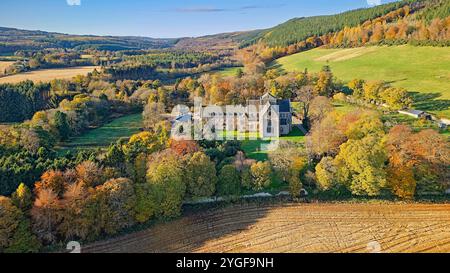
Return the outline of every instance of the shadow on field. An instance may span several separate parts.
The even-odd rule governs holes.
[[[402,78],[404,79],[394,80],[388,81],[385,83],[389,84],[392,84],[404,81],[406,81],[409,79],[407,78]]]
[[[450,100],[446,99],[438,99],[443,95],[440,93],[428,93],[410,92],[414,102],[414,107],[420,110],[425,111],[444,111],[449,109],[450,107]]]
[[[248,229],[267,215],[269,211],[279,205],[275,203],[271,204],[267,202],[255,203],[257,202],[239,202],[239,204],[231,205],[220,204],[216,205],[205,205],[198,207],[192,207],[184,209],[183,217],[169,222],[161,223],[142,231],[95,243],[81,249],[83,253],[190,253],[198,251],[209,241],[216,242],[213,246],[208,246],[208,251],[214,252],[214,247],[217,243],[217,251],[227,251],[227,249],[220,248],[220,240],[228,238],[228,236],[239,233]],[[233,242],[233,249],[246,249],[248,242]]]

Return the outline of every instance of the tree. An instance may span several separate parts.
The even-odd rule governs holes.
[[[104,161],[106,165],[107,166],[116,168],[122,172],[124,171],[125,165],[125,154],[122,147],[123,146],[119,143],[115,143],[117,144],[112,144],[108,149],[105,155]]]
[[[239,173],[233,165],[225,165],[221,170],[219,175],[218,180],[217,192],[219,196],[237,196],[240,194],[241,184],[241,178]]]
[[[64,141],[68,140],[69,136],[70,136],[71,132],[70,126],[69,126],[67,118],[67,114],[64,113],[60,111],[58,111],[55,113],[54,120],[54,125],[58,132],[60,139],[60,140]]]
[[[50,243],[55,243],[58,237],[58,228],[62,218],[61,212],[60,201],[55,193],[50,189],[43,189],[38,192],[35,200],[34,205],[31,211],[32,221],[32,228],[33,232],[38,238],[42,242],[52,244]]]
[[[306,158],[301,157],[298,157],[294,158],[290,166],[290,172],[288,180],[290,193],[293,198],[296,199],[300,197],[300,192],[303,186],[301,181],[300,178],[301,173],[306,166],[307,162]]]
[[[357,114],[356,120],[350,122],[346,124],[340,124],[341,128],[345,128],[344,132],[348,139],[361,139],[369,135],[384,135],[384,126],[377,113],[373,112],[362,112]]]
[[[289,184],[289,191],[291,195],[294,199],[298,199],[300,196],[301,191],[303,186],[300,179],[300,172],[296,170],[291,170],[291,173],[288,180]]]
[[[251,167],[249,167],[242,170],[241,171],[241,183],[242,187],[248,190],[252,189],[253,179],[251,172]]]
[[[103,170],[103,168],[99,166],[95,163],[91,161],[84,161],[76,167],[76,171],[78,178],[78,182],[81,183],[86,187],[95,187],[104,183]]]
[[[235,159],[233,163],[234,167],[240,172],[244,171],[246,169],[250,168],[252,164],[256,163],[256,161],[252,159],[249,159],[245,157],[245,153],[242,151],[238,151],[235,156]]]
[[[325,191],[333,189],[337,186],[337,168],[335,165],[332,157],[324,157],[316,167],[316,178],[318,185],[320,189]]]
[[[202,152],[197,152],[191,157],[187,163],[186,170],[186,175],[187,195],[192,198],[203,197],[209,197],[213,195],[215,191],[217,180],[215,165],[209,158],[209,157]]]
[[[157,214],[163,217],[169,218],[178,216],[181,211],[181,207],[186,191],[186,183],[183,181],[184,175],[180,160],[175,154],[168,152],[163,152],[153,156],[153,158],[150,162],[147,174],[147,182],[151,185],[150,189],[153,194],[149,196],[155,204],[158,204],[158,209]]]
[[[317,94],[314,90],[313,86],[308,85],[310,86],[305,86],[298,89],[295,92],[297,100],[301,103],[302,110],[303,126],[307,130],[311,129],[310,128],[310,106],[313,100],[317,95]]]
[[[40,182],[36,183],[35,187],[35,191],[38,193],[42,190],[50,190],[57,195],[57,196],[62,197],[65,191],[66,187],[64,173],[60,171],[58,171],[51,170],[46,172],[41,176],[41,178]]]
[[[381,81],[374,81],[372,82],[368,82],[364,83],[363,90],[364,88],[364,99],[372,103],[381,101],[380,100],[380,95],[385,89],[385,83]]]
[[[269,152],[269,160],[272,166],[275,171],[280,177],[284,182],[287,182],[295,163],[302,159],[302,154],[301,150],[297,146],[286,143],[280,143],[280,147],[274,151]]]
[[[271,181],[272,170],[269,162],[257,162],[251,166],[251,174],[253,178],[252,185],[252,189],[258,191],[263,189],[267,187],[271,184],[272,180]]]
[[[134,208],[136,204],[136,198],[134,190],[132,181],[123,177],[118,179],[112,179],[106,182],[102,185],[96,189],[105,193],[106,201],[108,207],[111,212],[110,218],[108,221],[109,229],[110,233],[114,234],[118,231],[131,226],[134,224],[135,215],[134,214]]]
[[[377,136],[368,136],[362,139],[351,139],[346,143],[341,146],[340,151],[335,159],[334,163],[337,169],[337,174],[339,183],[347,187],[355,195],[361,195],[376,196],[380,194],[382,189],[386,187],[386,173],[384,167],[387,157],[382,140]]]
[[[390,164],[387,170],[387,182],[393,193],[398,197],[404,199],[413,199],[416,189],[416,181],[414,177],[414,173],[412,167],[403,165],[397,166]]]
[[[417,192],[441,192],[448,187],[448,173],[446,169],[450,161],[449,154],[450,150],[446,139],[437,132],[433,130],[424,130],[418,133],[414,134],[409,126],[403,125],[397,125],[392,128],[387,136],[386,146],[389,157],[389,169],[393,172],[397,167],[405,176],[391,175],[390,183],[402,189],[409,189],[411,191],[414,186],[412,179],[409,176],[411,167],[413,172],[416,183]]]
[[[163,120],[163,116],[161,115],[165,114],[165,105],[161,103],[149,102],[145,107],[143,114],[143,119],[144,127],[148,129],[153,129],[155,126],[157,124]]]
[[[33,154],[36,154],[40,147],[41,147],[41,143],[40,137],[35,130],[31,129],[22,129],[20,132],[20,144],[24,149]]]
[[[364,87],[365,81],[363,80],[358,79],[354,79],[348,83],[348,87],[352,90],[353,96],[356,98],[363,98],[364,96]]]
[[[318,78],[315,87],[315,93],[319,94],[319,95],[327,97],[331,97],[332,96],[334,91],[333,84],[333,75],[329,66],[327,65],[322,68],[322,69],[318,74]]]
[[[391,108],[395,110],[399,110],[402,109],[407,108],[412,105],[412,100],[408,93],[406,89],[402,88],[399,88],[391,87],[381,92],[380,96],[383,101]]]
[[[135,217],[136,221],[140,223],[144,223],[159,213],[157,200],[159,199],[155,196],[156,192],[153,192],[150,184],[145,183],[143,184],[137,184],[135,187],[136,196]]]
[[[4,252],[15,253],[21,253],[38,252],[40,245],[36,237],[31,232],[29,219],[28,220],[20,209],[13,205],[11,199],[1,196],[0,197],[0,253]]]
[[[123,147],[124,152],[128,159],[134,159],[138,155],[142,153],[147,154],[151,154],[155,152],[163,150],[167,147],[167,139],[157,132],[150,132],[146,131],[133,135],[129,140],[128,144]]]
[[[238,68],[235,73],[235,77],[240,78],[242,78],[244,74],[244,72],[242,68]]]
[[[172,139],[170,143],[170,148],[176,153],[181,156],[184,156],[189,154],[193,154],[200,151],[200,148],[196,141],[182,140],[178,141]]]
[[[340,145],[344,143],[347,139],[345,135],[338,127],[339,120],[339,116],[336,112],[332,112],[319,122],[314,124],[307,138],[307,142],[308,152],[311,156],[319,159],[323,156],[335,156],[339,151]]]
[[[84,240],[90,236],[92,232],[92,227],[95,221],[100,216],[87,213],[94,207],[91,201],[92,200],[91,196],[95,190],[93,188],[89,191],[80,183],[74,183],[69,185],[67,190],[64,194],[64,198],[61,200],[61,204],[62,212],[61,210],[62,220],[58,227],[58,232],[66,239],[80,239]]]
[[[23,183],[22,182],[14,193],[13,193],[11,198],[15,206],[22,210],[24,212],[26,212],[30,210],[32,205],[32,194],[29,188]]]
[[[310,106],[310,112],[311,120],[313,124],[321,121],[328,114],[334,110],[334,108],[330,101],[327,97],[321,96],[317,96],[319,97],[314,98]]]

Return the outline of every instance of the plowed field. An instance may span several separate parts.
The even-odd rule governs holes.
[[[377,251],[386,252],[450,252],[450,205],[400,204],[310,204],[264,205],[251,204],[235,206],[189,215],[171,222],[157,225],[147,230],[83,247],[83,252],[196,252],[230,252],[234,253],[247,252],[285,252],[289,253],[318,252],[355,252],[360,253]]]

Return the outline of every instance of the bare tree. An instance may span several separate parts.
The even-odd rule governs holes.
[[[146,105],[146,106],[143,113],[143,117],[144,121],[143,121],[145,129],[153,129],[156,124],[163,120],[163,116],[162,116],[165,112],[165,105],[161,103],[151,102]]]
[[[300,103],[302,108],[302,112],[303,126],[306,130],[309,130],[311,126],[310,117],[310,110],[311,104],[314,99],[317,95],[314,89],[314,86],[310,85],[308,85],[300,88],[295,91],[296,98]]]

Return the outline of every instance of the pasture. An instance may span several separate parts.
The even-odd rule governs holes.
[[[334,253],[359,253],[378,252],[395,253],[429,252],[450,253],[450,204],[406,204],[388,203],[376,204],[364,203],[348,204],[239,204],[228,207],[190,214],[171,222],[158,224],[146,230],[93,244],[83,247],[83,252],[88,253],[190,253]]]
[[[82,67],[76,67],[56,69],[45,69],[28,72],[21,73],[9,76],[1,77],[0,80],[0,84],[7,83],[18,83],[26,80],[30,80],[34,82],[49,82],[54,79],[70,79],[78,75],[85,75],[91,72],[95,69],[100,69],[100,67],[92,66],[84,66]]]
[[[385,46],[343,49],[331,49],[319,48],[281,58],[274,62],[273,67],[277,67],[285,71],[304,71],[306,67],[310,72],[319,72],[324,65],[329,65],[337,78],[346,82],[356,78],[367,80],[381,80],[389,82],[394,86],[405,88],[414,95],[415,103],[415,108],[433,113],[442,116],[450,117],[450,47],[418,47],[407,45],[389,47]]]
[[[89,149],[104,148],[122,138],[127,138],[136,133],[140,132],[142,125],[142,114],[133,114],[118,118],[98,128],[90,130],[79,136],[71,139],[69,142],[63,143],[60,147],[61,151],[76,150]]]
[[[242,69],[243,71],[243,67],[227,67],[229,68],[224,68],[213,71],[213,73],[219,74],[219,75],[224,77],[235,76],[238,70],[238,69]]]

